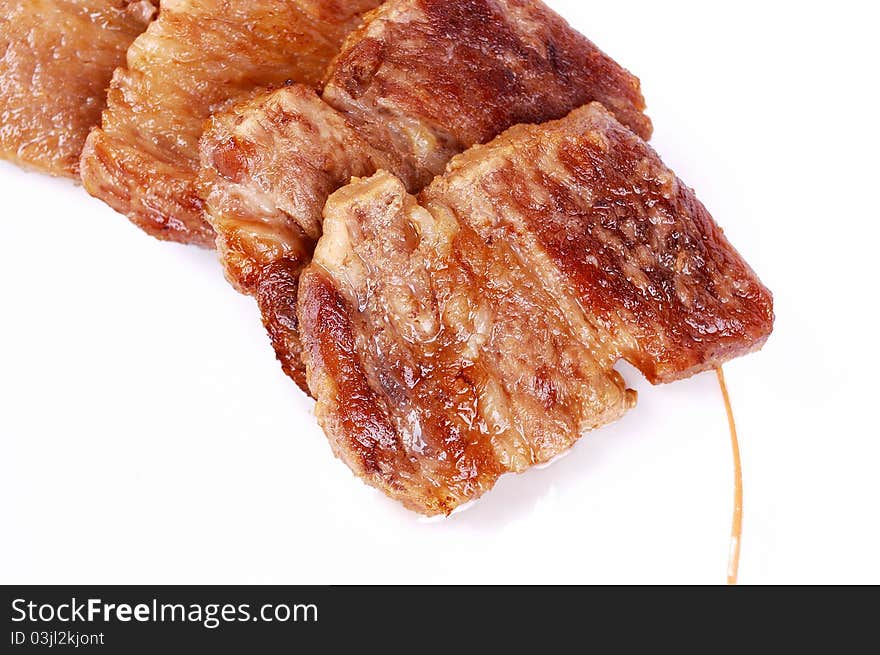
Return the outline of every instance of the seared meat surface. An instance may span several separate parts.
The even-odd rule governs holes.
[[[346,35],[359,24],[361,13],[376,6],[380,0],[250,0],[244,3],[215,0],[168,0],[162,3],[161,15],[129,49],[127,65],[114,75],[101,128],[91,133],[82,158],[82,177],[87,190],[158,238],[212,246],[215,235],[202,216],[202,203],[193,187],[198,167],[198,142],[206,118],[229,102],[241,100],[258,88],[282,84],[289,80],[317,86],[329,62],[336,56]]]
[[[368,483],[424,514],[446,513],[490,489],[500,475],[546,462],[568,449],[584,432],[616,419],[636,402],[613,365],[624,357],[656,384],[688,376],[760,347],[773,329],[772,298],[688,187],[682,184],[643,141],[596,102],[545,126],[517,126],[488,144],[463,153],[415,199],[400,179],[384,171],[337,191],[326,204],[323,236],[300,282],[299,313],[309,385],[317,401],[317,415],[337,455]]]
[[[201,188],[208,218],[218,235],[218,246],[230,280],[241,290],[256,296],[283,368],[305,389],[295,308],[298,277],[321,233],[321,210],[328,195],[356,176],[370,175],[381,168],[397,174],[411,193],[419,190],[440,172],[452,156],[521,122],[540,122],[561,117],[590,100],[602,100],[623,122],[646,138],[652,133],[637,80],[540,2],[525,0],[390,0],[374,11],[350,37],[328,73],[322,99],[299,85],[284,88],[213,116],[202,140]]]
[[[98,124],[105,104],[106,91],[115,68],[123,63],[128,46],[145,28],[155,13],[158,2],[114,0],[0,0],[0,156],[22,166],[58,176],[77,177],[80,153],[90,129]]]

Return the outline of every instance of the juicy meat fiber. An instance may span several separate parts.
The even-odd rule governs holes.
[[[202,216],[202,203],[193,187],[198,166],[198,142],[206,117],[230,101],[241,100],[257,88],[282,84],[289,80],[316,86],[349,31],[358,26],[360,13],[376,6],[380,0],[250,0],[241,3],[222,0],[168,0],[162,3],[161,15],[128,51],[127,68],[120,68],[114,76],[101,129],[92,132],[82,158],[82,177],[87,190],[158,238],[212,246],[213,232]]]
[[[80,153],[90,129],[100,123],[100,114],[105,105],[106,91],[115,68],[123,63],[126,49],[145,28],[155,13],[158,2],[114,0],[0,0],[0,156],[22,166],[58,176],[77,177]]]
[[[214,116],[203,138],[201,183],[207,216],[218,235],[218,246],[230,279],[241,290],[255,296],[285,371],[306,388],[295,309],[299,271],[308,263],[321,230],[321,211],[328,195],[356,176],[370,175],[380,168],[396,173],[413,193],[442,171],[450,158],[476,143],[485,142],[515,124],[559,118],[590,100],[600,100],[614,111],[619,119],[646,138],[652,133],[637,80],[541,3],[533,0],[390,0],[375,10],[349,38],[329,72],[321,100],[313,91],[294,84]]]
[[[760,347],[773,329],[772,298],[690,190],[669,171],[650,148],[596,102],[559,121],[540,126],[517,126],[486,146],[471,149],[451,162],[446,173],[414,199],[399,179],[383,171],[334,193],[326,205],[324,231],[311,265],[302,273],[299,308],[309,386],[317,401],[317,415],[337,454],[362,478],[413,509],[428,514],[446,513],[490,489],[500,475],[546,462],[569,448],[586,431],[614,420],[634,404],[636,398],[613,367],[623,357],[656,384],[688,376]]]

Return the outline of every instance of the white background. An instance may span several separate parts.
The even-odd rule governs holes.
[[[640,392],[640,405],[619,423],[585,438],[569,457],[549,468],[506,479],[468,512],[428,525],[357,481],[333,455],[311,415],[311,404],[279,370],[252,302],[231,290],[211,252],[153,241],[74,185],[0,165],[2,220],[0,355],[0,574],[1,583],[204,583],[627,582],[723,583],[732,499],[730,451],[723,407],[713,375],[654,389],[627,367],[626,380]],[[880,582],[877,386],[878,141],[876,16],[867,16],[871,3],[622,1],[549,3],[641,79],[656,130],[653,145],[698,194],[776,296],[777,329],[764,351],[726,366],[741,436],[745,473],[745,529],[741,573],[742,583]]]

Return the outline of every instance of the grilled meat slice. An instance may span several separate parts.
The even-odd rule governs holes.
[[[90,129],[98,124],[105,104],[106,92],[114,69],[123,63],[126,50],[154,16],[158,2],[114,0],[0,0],[0,152],[0,156],[24,167],[59,176],[78,177],[79,157]]]
[[[394,167],[391,158],[362,140],[341,116],[320,99],[313,90],[298,84],[256,99],[213,117],[202,143],[203,158],[209,164],[203,168],[200,181],[206,193],[209,215],[219,236],[218,245],[230,281],[242,291],[255,296],[283,368],[303,389],[307,389],[300,354],[299,336],[296,327],[296,292],[300,270],[310,261],[313,248],[321,233],[321,214],[326,197],[353,177],[372,174],[378,167]]]
[[[82,159],[82,176],[86,189],[157,238],[210,246],[214,239],[212,229],[202,218],[202,203],[193,187],[198,166],[198,142],[206,118],[229,102],[242,100],[259,87],[279,85],[291,80],[316,86],[349,31],[358,26],[360,13],[376,6],[380,0],[255,0],[233,3],[217,0],[168,0],[162,4],[161,15],[129,49],[127,67],[117,70],[112,82],[101,128],[90,135]]]
[[[517,123],[539,123],[564,116],[570,111],[591,101],[603,102],[624,123],[645,139],[651,138],[651,122],[643,113],[645,106],[638,81],[541,2],[534,0],[393,0],[380,7],[364,25],[350,36],[329,74],[322,97],[358,125],[374,146],[399,152],[406,166],[398,173],[411,186],[423,186],[442,172],[448,159],[474,144],[486,142]]]
[[[414,199],[399,179],[384,171],[335,192],[325,207],[324,233],[299,287],[299,313],[309,385],[317,400],[317,415],[337,455],[368,483],[424,514],[446,513],[490,489],[500,475],[545,462],[565,451],[585,432],[617,418],[636,401],[613,366],[621,357],[629,361],[656,384],[689,376],[760,347],[773,329],[772,298],[689,188],[679,181],[648,145],[595,102],[558,121],[539,126],[516,126],[486,146],[473,148],[452,160],[446,172]]]
[[[398,175],[413,193],[442,171],[449,158],[476,143],[483,142],[515,124],[559,118],[590,100],[601,100],[644,138],[652,132],[637,80],[539,1],[527,0],[390,0],[374,11],[350,37],[328,73],[322,103],[313,93],[295,84],[213,116],[202,140],[201,192],[229,278],[241,291],[255,295],[285,371],[305,387],[294,307],[299,271],[308,261],[321,229],[321,210],[328,195],[356,176],[370,175],[381,167]]]

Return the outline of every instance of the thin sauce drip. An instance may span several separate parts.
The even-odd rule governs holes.
[[[716,373],[725,404],[731,439],[734,468],[734,506],[729,553],[728,570],[727,576],[729,585],[737,585],[741,545],[742,529],[743,495],[741,459],[737,432],[731,403],[722,367],[716,367]]]

